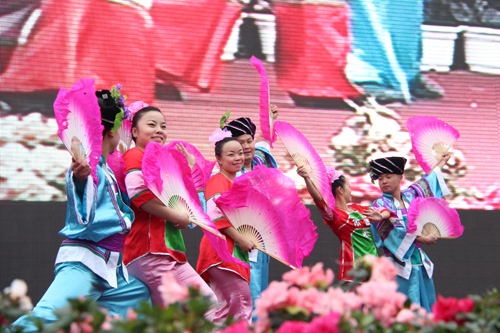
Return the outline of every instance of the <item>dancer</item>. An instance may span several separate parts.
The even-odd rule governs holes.
[[[305,165],[297,168],[297,174],[304,178],[307,188],[326,224],[331,228],[341,243],[339,261],[340,268],[338,275],[338,279],[347,282],[352,282],[352,278],[348,272],[355,267],[356,259],[360,258],[367,254],[377,256],[377,251],[372,236],[370,221],[377,222],[387,219],[391,216],[390,211],[386,209],[381,211],[372,209],[355,203],[351,203],[352,198],[351,193],[350,184],[346,177],[339,172],[332,168],[329,174],[332,188],[332,192],[335,198],[335,212],[329,207],[325,203],[323,198],[308,176]]]
[[[259,141],[255,142],[256,125],[249,118],[243,117],[230,122],[226,127],[242,146],[244,151],[244,165],[241,172],[237,176],[248,171],[252,171],[255,166],[260,165],[265,165],[268,167],[277,168],[277,164],[270,151],[270,143],[260,136]],[[267,289],[269,281],[269,263],[270,259],[268,255],[255,249],[250,253],[249,258],[251,269],[250,290],[252,295],[253,307],[255,311],[255,302],[260,296],[261,292]],[[273,113],[273,121],[277,119],[278,115],[278,110],[275,105],[271,105],[271,110]],[[252,321],[256,321],[257,318],[254,316]]]
[[[149,287],[153,304],[162,304],[161,294],[158,288],[161,284],[162,276],[165,272],[171,271],[181,285],[197,285],[202,293],[212,298],[214,306],[206,315],[207,319],[212,320],[216,299],[213,292],[188,262],[185,254],[186,250],[181,231],[191,223],[186,213],[181,214],[167,207],[149,190],[145,184],[141,168],[146,145],[150,142],[156,142],[164,145],[167,138],[166,123],[164,116],[159,109],[153,106],[148,106],[138,111],[132,118],[132,134],[135,146],[124,154],[127,173],[125,181],[128,193],[131,198],[132,208],[136,215],[136,220],[125,242],[124,261],[131,274],[143,282]],[[193,167],[195,163],[194,156],[188,154],[184,147],[180,145],[177,148],[186,155],[190,166],[194,170],[199,170]]]
[[[102,155],[96,171],[99,181],[96,187],[90,174],[91,169],[85,157],[73,161],[66,175],[67,199],[67,214],[65,226],[59,233],[68,238],[62,242],[55,263],[55,279],[42,298],[30,314],[48,324],[58,319],[53,310],[59,309],[69,304],[67,300],[83,296],[93,299],[100,305],[110,310],[114,314],[125,317],[129,307],[136,307],[142,302],[150,302],[150,294],[148,288],[141,282],[128,274],[122,262],[122,253],[125,235],[130,229],[135,215],[128,205],[128,197],[119,191],[117,183],[113,173],[106,163],[108,157],[116,148],[120,138],[117,131],[122,121],[123,111],[116,104],[109,91],[103,90],[96,93],[101,112],[103,130]],[[24,332],[33,332],[38,331],[31,317],[25,315],[17,320],[12,326],[22,327]]]
[[[372,181],[377,180],[384,195],[373,203],[373,207],[384,207],[394,214],[395,218],[372,224],[372,229],[375,245],[383,249],[386,256],[393,261],[398,271],[397,281],[399,286],[398,290],[406,294],[411,301],[420,305],[429,312],[436,299],[434,284],[432,278],[434,265],[422,249],[421,244],[429,245],[434,244],[438,238],[434,235],[420,236],[407,233],[407,211],[413,199],[417,197],[442,197],[450,193],[441,174],[441,168],[446,164],[450,157],[450,153],[445,153],[437,167],[429,174],[411,185],[405,190],[401,191],[400,186],[403,176],[406,159],[402,157],[392,157],[376,159],[369,163],[369,170]]]
[[[221,321],[231,315],[235,321],[246,320],[250,325],[252,310],[252,299],[249,286],[250,276],[250,270],[238,264],[221,261],[207,239],[204,235],[200,247],[200,254],[197,265],[197,272],[208,282],[215,293],[219,301],[217,310],[215,314],[214,322]],[[244,158],[243,147],[235,138],[227,137],[215,143],[215,156],[220,168],[220,172],[211,177],[206,185],[205,194],[207,201],[207,212],[222,234],[226,236],[228,250],[234,256],[248,264],[248,252],[255,248],[255,244],[240,234],[222,214],[215,204],[215,200],[231,188],[236,175],[242,169]]]

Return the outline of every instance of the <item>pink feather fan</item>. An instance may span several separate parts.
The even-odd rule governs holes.
[[[99,162],[102,151],[102,130],[100,109],[97,98],[95,94],[94,79],[82,78],[69,90],[61,88],[53,105],[56,119],[58,126],[58,134],[64,144],[75,160],[85,156],[91,168],[91,175],[96,183],[96,167]]]
[[[260,128],[262,132],[262,137],[270,142],[271,148],[276,139],[275,131],[273,127],[273,121],[272,114],[270,104],[270,89],[269,80],[267,76],[265,68],[260,60],[253,55],[251,58],[251,64],[256,68],[259,73],[261,77],[260,98],[259,102],[260,114]]]
[[[448,202],[441,198],[429,197],[431,198],[415,198],[411,203],[408,212],[408,218],[407,229],[409,233],[425,236],[429,234],[433,234],[440,238],[455,238],[459,237],[463,234],[464,228],[461,224],[459,216],[456,210],[449,207]]]
[[[407,125],[411,138],[413,151],[418,162],[426,174],[428,174],[438,165],[442,158],[443,153],[448,152],[451,147],[460,136],[458,131],[448,124],[434,117],[413,117],[408,120]]]
[[[203,210],[199,198],[190,174],[190,168],[184,155],[176,149],[169,148],[153,142],[149,142],[146,148],[142,163],[142,167],[145,183],[151,191],[166,206],[180,213],[187,213],[190,217],[191,222],[201,227],[205,235],[219,256],[223,261],[234,262],[250,269],[249,265],[234,257],[229,253],[225,237],[219,231],[208,215]]]
[[[193,180],[195,184],[196,190],[204,190],[206,183],[211,176],[214,166],[216,162],[214,161],[209,161],[205,159],[205,158],[199,151],[196,147],[186,142],[180,141],[173,141],[166,146],[169,148],[176,149],[176,145],[181,144],[185,147],[186,151],[194,156],[196,160],[194,168],[199,168],[200,173],[197,173],[198,177]]]
[[[306,166],[308,176],[324,199],[326,204],[335,212],[335,199],[332,193],[332,189],[329,174],[321,158],[303,134],[290,124],[282,121],[276,121],[275,125],[276,131],[288,152],[298,167],[302,166]]]
[[[310,218],[310,212],[299,199],[295,184],[292,179],[282,174],[279,170],[258,165],[254,170],[236,178],[231,189],[216,200],[217,205],[235,228],[254,242],[259,250],[264,252],[288,266],[294,268],[302,267],[303,259],[309,255],[313,248],[318,236],[315,231],[316,227]]]

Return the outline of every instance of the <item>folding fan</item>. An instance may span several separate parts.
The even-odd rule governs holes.
[[[459,216],[456,210],[449,207],[448,203],[445,199],[432,197],[430,198],[415,198],[411,203],[409,208],[407,217],[408,217],[407,229],[409,233],[425,236],[429,234],[433,234],[440,238],[455,238],[460,237],[463,233],[464,227],[461,225]]]
[[[283,236],[280,218],[277,214],[270,200],[259,192],[253,189],[248,189],[246,195],[242,198],[243,202],[240,202],[241,207],[236,207],[222,197],[216,200],[216,204],[221,210],[232,225],[238,232],[250,240],[255,244],[257,249],[265,253],[286,265],[292,268],[296,268],[290,262],[288,255],[287,246]]]
[[[333,210],[335,210],[335,199],[333,195],[329,176],[328,175],[327,170],[321,158],[303,134],[290,124],[282,121],[276,121],[275,125],[276,131],[288,152],[298,167],[305,166],[308,176],[324,199],[327,205]]]
[[[61,88],[55,101],[53,106],[56,119],[58,126],[58,134],[64,144],[75,160],[85,156],[91,168],[91,175],[97,183],[96,172],[96,167],[99,162],[102,151],[102,130],[100,109],[97,98],[95,94],[94,80],[82,78],[69,90]]]
[[[176,149],[176,144],[182,144],[186,148],[187,152],[194,155],[196,160],[196,165],[200,170],[199,176],[195,179],[193,178],[194,183],[197,190],[204,190],[206,183],[211,176],[214,166],[216,162],[214,161],[210,161],[206,160],[204,156],[200,153],[196,147],[186,142],[180,141],[173,141],[166,146],[169,148]]]
[[[252,55],[251,60],[251,64],[256,68],[259,73],[261,77],[260,98],[259,104],[260,110],[260,126],[262,133],[262,137],[270,142],[271,148],[276,138],[274,134],[273,123],[274,123],[273,116],[270,105],[270,99],[269,80],[267,76],[265,68],[259,59]]]
[[[121,154],[125,154],[125,153],[131,146],[133,141],[132,138],[132,124],[130,120],[128,119],[124,119],[123,122],[118,131],[120,136],[120,142],[118,146],[119,151],[120,150]]]
[[[146,148],[142,163],[142,170],[145,182],[148,187],[158,198],[166,206],[180,213],[187,213],[193,223],[210,232],[224,239],[225,238],[218,230],[207,214],[203,210],[196,190],[190,174],[190,168],[184,155],[176,149],[170,149],[157,143],[149,142]]]
[[[276,169],[262,166],[255,166],[253,172],[248,172],[236,178],[231,188],[215,201],[217,205],[237,230],[243,233],[255,243],[259,244],[258,248],[290,267],[302,267],[303,259],[311,253],[318,236],[315,231],[316,227],[310,217],[310,212],[301,201],[297,193],[294,181]]]
[[[413,151],[418,162],[426,174],[429,174],[440,162],[444,153],[448,151],[455,142],[460,136],[458,131],[448,124],[436,118],[432,119],[434,117],[415,117],[409,119],[407,126],[410,132]]]

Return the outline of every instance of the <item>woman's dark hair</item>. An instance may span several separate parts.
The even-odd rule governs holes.
[[[334,196],[335,198],[335,195],[337,188],[341,187],[343,188],[347,181],[348,180],[344,177],[346,176],[341,175],[339,178],[332,183],[332,193]]]
[[[225,144],[226,143],[232,141],[238,141],[236,138],[232,137],[227,137],[215,143],[215,154],[217,157],[221,157],[222,155],[223,147]]]
[[[132,128],[133,128],[137,127],[138,121],[142,118],[144,114],[150,111],[156,111],[161,113],[161,111],[159,108],[152,106],[148,106],[141,109],[135,113],[132,119]],[[136,138],[134,137],[132,137],[133,141],[136,142]]]
[[[104,128],[102,133],[103,137],[105,136],[108,131],[114,127],[114,122],[117,114],[121,112],[121,110],[118,106],[115,101],[111,96],[111,92],[108,90],[102,90],[100,91],[96,91],[96,95],[98,100],[98,104],[100,108],[101,116],[101,123]]]

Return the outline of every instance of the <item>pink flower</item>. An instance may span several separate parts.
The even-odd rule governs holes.
[[[149,106],[149,105],[141,101],[137,101],[132,103],[128,106],[130,113],[129,121],[132,121],[133,118],[136,113],[143,108]]]
[[[329,175],[330,184],[333,184],[334,181],[338,179],[342,174],[341,172],[336,170],[335,168],[328,166],[326,166],[326,170],[328,177]]]
[[[245,321],[241,321],[234,324],[233,324],[221,331],[218,332],[222,333],[252,333],[252,331],[248,329],[248,325]]]
[[[396,275],[397,271],[395,266],[390,260],[385,257],[380,257],[378,258],[372,255],[366,255],[362,258],[364,262],[369,264],[372,267],[370,281],[378,281],[382,282],[387,281],[396,281]]]
[[[293,285],[296,285],[303,288],[313,287],[311,286],[320,287],[326,289],[328,285],[332,283],[334,279],[334,275],[332,269],[323,270],[323,263],[316,263],[312,268],[312,269],[306,266],[300,269],[292,270],[283,274],[283,279]]]
[[[399,312],[396,317],[396,322],[405,323],[403,324],[408,324],[415,320],[416,318],[416,314],[414,311],[405,308],[400,311]]]
[[[138,316],[137,315],[137,314],[133,308],[129,308],[127,311],[127,319],[128,321],[132,321],[136,320]]]
[[[275,308],[279,305],[286,302],[287,298],[287,292],[289,287],[288,283],[284,282],[272,281],[269,285],[267,289],[261,293],[261,297],[256,301],[256,314],[259,316]]]
[[[340,288],[336,288],[330,287],[327,291],[326,297],[328,310],[331,311],[346,314],[350,313],[351,311],[360,309],[363,303],[361,298],[356,293],[352,292],[345,292]]]
[[[474,301],[469,298],[465,298],[459,300],[453,297],[445,298],[440,295],[438,295],[436,303],[432,307],[432,312],[434,316],[434,320],[437,322],[439,321],[443,321],[447,322],[454,321],[461,325],[467,321],[464,319],[457,319],[456,316],[459,313],[467,313],[472,312],[475,306]]]
[[[276,332],[277,333],[302,333],[304,332],[308,325],[306,322],[296,321],[285,321]]]
[[[226,129],[217,128],[208,138],[210,142],[211,140],[211,145],[215,145],[217,142],[222,140],[227,137],[231,137],[232,136],[231,132]]]
[[[376,319],[378,319],[386,326],[392,324],[398,312],[402,309],[407,298],[405,295],[397,291],[398,286],[396,282],[391,281],[381,282],[375,282],[370,280],[369,282],[363,284],[357,288],[358,295],[363,299],[364,305],[364,311],[368,312],[372,312]]]
[[[162,285],[158,288],[161,294],[164,305],[165,306],[178,302],[182,302],[188,299],[188,295],[189,295],[187,287],[180,284],[179,283],[172,272],[165,272],[162,277]]]
[[[329,314],[322,316],[314,318],[309,325],[305,328],[304,333],[340,333],[338,326],[341,316],[339,313],[334,312],[330,312]]]
[[[314,288],[310,288],[308,289],[299,291],[299,296],[297,305],[311,312],[316,314],[320,314],[325,312],[326,303],[325,294]]]

